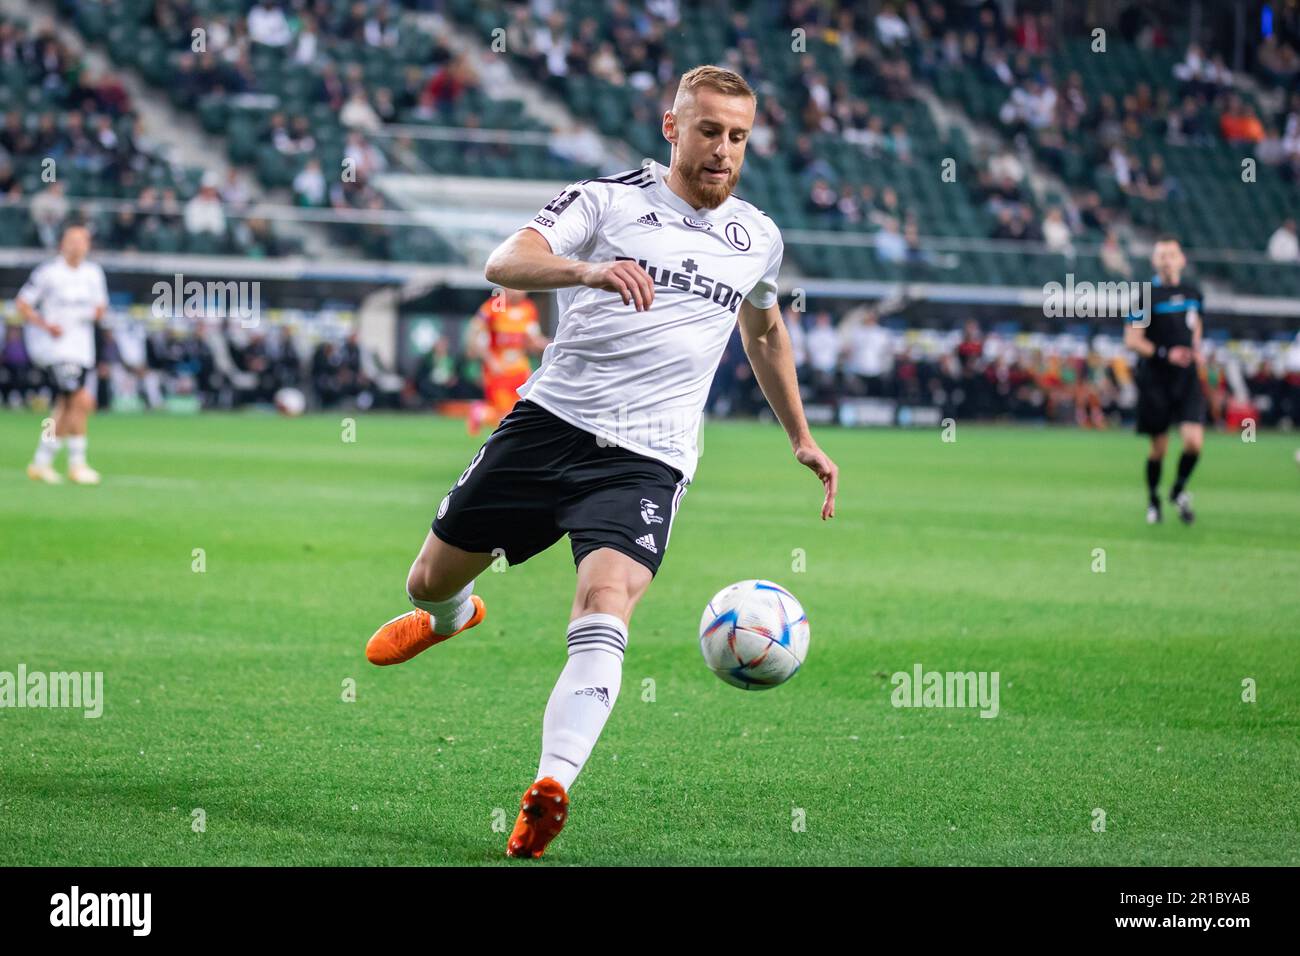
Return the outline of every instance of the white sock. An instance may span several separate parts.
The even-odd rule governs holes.
[[[473,591],[473,580],[460,591],[445,601],[426,601],[416,599],[408,593],[408,597],[414,606],[427,611],[433,619],[434,633],[445,635],[453,633],[461,628],[473,615],[475,607],[470,598]]]
[[[39,443],[32,463],[39,467],[49,467],[63,445],[64,441],[61,437],[48,438],[42,437]]]
[[[72,435],[67,437],[67,446],[69,454],[69,466],[85,466],[86,462],[87,435]]]
[[[605,724],[619,693],[624,652],[627,641],[627,628],[621,619],[613,615],[593,612],[575,620],[568,627],[568,660],[550,696],[543,720],[542,751],[537,778],[552,777],[568,790],[585,764]]]

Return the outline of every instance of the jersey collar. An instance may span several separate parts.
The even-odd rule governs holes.
[[[668,168],[657,162],[652,161],[651,166],[658,196],[664,202],[683,214],[696,219],[714,221],[725,216],[734,196],[729,196],[716,210],[705,207],[695,209],[669,186],[666,181],[669,172]]]

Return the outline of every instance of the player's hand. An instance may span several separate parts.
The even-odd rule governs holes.
[[[61,337],[63,331],[61,326],[56,323],[46,321],[42,323],[44,328],[53,338],[57,338]]]
[[[1180,367],[1188,367],[1195,358],[1195,354],[1192,349],[1186,346],[1174,346],[1169,349],[1167,357],[1170,364]]]
[[[654,283],[646,272],[635,262],[628,260],[610,262],[590,263],[581,282],[587,287],[620,293],[625,305],[633,304],[637,311],[647,311],[654,299]]]
[[[822,481],[825,488],[825,494],[821,515],[823,520],[833,517],[838,478],[838,467],[814,442],[797,448],[795,454],[798,461],[811,469]]]

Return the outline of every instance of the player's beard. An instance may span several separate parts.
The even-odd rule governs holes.
[[[703,172],[705,163],[697,163],[683,179],[687,188],[692,193],[691,202],[697,208],[715,209],[729,198],[739,178],[739,167],[733,167],[727,180],[723,183],[715,183],[705,180]]]

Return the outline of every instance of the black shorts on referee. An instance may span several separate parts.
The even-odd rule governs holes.
[[[570,424],[535,403],[522,398],[499,424],[440,504],[432,530],[443,541],[469,552],[503,554],[510,565],[521,564],[568,534],[576,567],[589,552],[604,547],[620,551],[656,573],[667,547],[672,523],[687,484],[682,472],[668,464],[630,450],[600,443],[594,434]]]
[[[1205,424],[1207,407],[1196,368],[1171,366],[1146,365],[1140,368],[1136,377],[1138,392],[1136,431],[1140,434],[1155,436],[1165,433],[1170,427],[1183,423]]]

